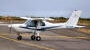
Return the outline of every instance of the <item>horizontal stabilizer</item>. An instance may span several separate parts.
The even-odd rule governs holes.
[[[74,27],[80,27],[78,28],[84,27],[86,26],[76,26]]]

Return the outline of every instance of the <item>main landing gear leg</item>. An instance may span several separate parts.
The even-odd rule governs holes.
[[[22,35],[21,37],[20,33],[18,33],[17,40],[22,40]]]
[[[37,39],[37,41],[41,41],[41,36],[40,38],[39,33],[37,33],[36,41]]]

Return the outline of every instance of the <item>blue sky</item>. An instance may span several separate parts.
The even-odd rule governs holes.
[[[82,17],[86,18],[90,18],[90,5],[89,7],[90,3],[90,0],[0,0],[0,15],[7,16],[41,16],[42,18],[42,16],[46,17],[53,16],[58,16],[59,17],[60,16],[69,17],[71,14],[73,10],[77,9],[78,10],[82,10],[83,14],[82,12]]]

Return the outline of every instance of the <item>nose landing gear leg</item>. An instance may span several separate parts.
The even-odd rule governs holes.
[[[18,33],[17,40],[22,40],[22,35],[21,37],[20,33]]]

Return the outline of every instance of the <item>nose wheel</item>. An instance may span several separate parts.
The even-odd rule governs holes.
[[[17,39],[18,40],[22,40],[22,36],[18,36]]]
[[[22,37],[19,32],[17,39],[18,40],[22,40]]]

